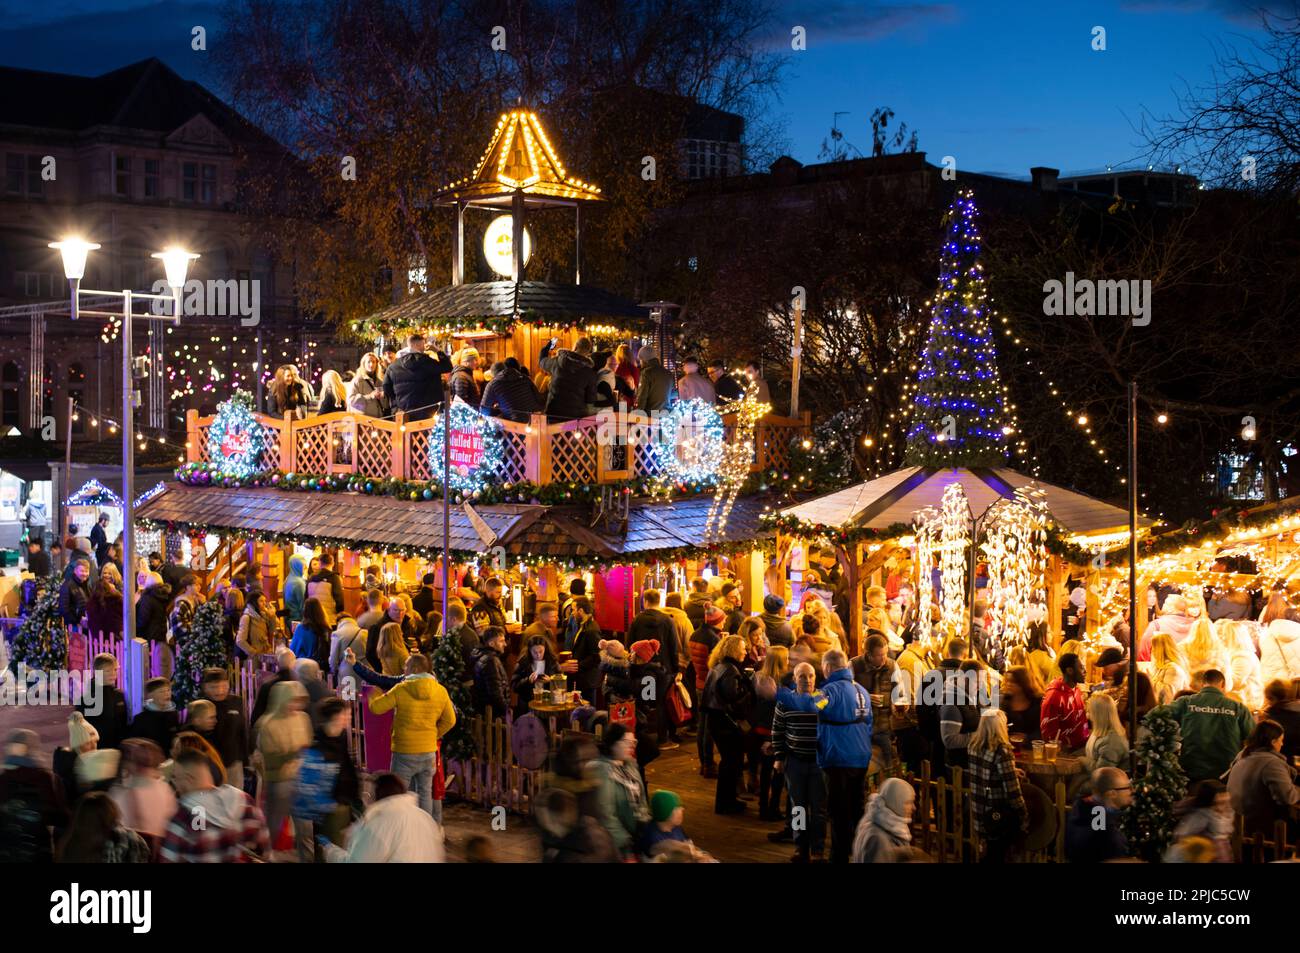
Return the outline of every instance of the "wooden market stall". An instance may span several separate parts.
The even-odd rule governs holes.
[[[1017,491],[1030,492],[1039,497],[1052,525],[1079,551],[1103,552],[1114,544],[1116,533],[1127,539],[1127,510],[1075,491],[1039,482],[1006,467],[945,469],[913,466],[782,509],[779,519],[783,535],[813,541],[822,540],[836,548],[849,579],[851,638],[862,636],[864,589],[886,583],[886,564],[910,547],[916,515],[940,507],[950,487],[959,486],[965,503],[971,538],[978,539],[984,520],[998,501],[1016,499]],[[1047,561],[1042,592],[1053,627],[1061,616],[1067,581],[1095,569],[1087,557],[1074,562],[1053,554]],[[911,578],[929,567],[911,566]],[[973,572],[967,570],[965,582],[973,588]],[[973,571],[975,547],[967,564]],[[1142,518],[1139,525],[1149,527],[1152,521]]]

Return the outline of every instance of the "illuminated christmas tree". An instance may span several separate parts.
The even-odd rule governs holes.
[[[1011,428],[996,360],[996,348],[981,254],[982,249],[977,207],[970,191],[958,192],[944,217],[945,235],[931,325],[914,386],[911,426],[907,435],[905,462],[908,466],[952,467],[1005,466]]]

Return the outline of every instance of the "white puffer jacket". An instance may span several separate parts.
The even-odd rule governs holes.
[[[1262,683],[1266,685],[1274,678],[1289,682],[1292,678],[1300,677],[1300,624],[1286,619],[1274,619],[1265,629],[1260,638],[1261,664],[1260,676]]]

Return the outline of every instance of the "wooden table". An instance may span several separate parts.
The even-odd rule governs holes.
[[[566,702],[558,705],[534,699],[529,704],[529,709],[539,717],[547,717],[553,746],[554,740],[559,736],[557,722],[560,716],[567,716],[580,707],[586,707],[585,703],[581,705]]]
[[[1079,788],[1085,783],[1089,775],[1081,758],[1074,756],[1062,754],[1058,756],[1055,762],[1033,760],[1032,748],[1016,752],[1016,766],[1024,771],[1029,781],[1053,797],[1055,784],[1059,780],[1065,784],[1067,800],[1073,801]]]

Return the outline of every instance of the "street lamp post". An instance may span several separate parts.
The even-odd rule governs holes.
[[[124,564],[122,632],[125,642],[130,646],[135,637],[134,500],[134,463],[133,458],[135,391],[133,375],[133,320],[139,316],[149,320],[168,320],[179,324],[182,309],[181,298],[190,262],[200,256],[173,246],[151,256],[162,261],[171,293],[166,295],[140,292],[82,289],[80,285],[89,251],[100,248],[99,244],[72,237],[49,245],[61,252],[65,273],[70,285],[71,317],[75,321],[82,315],[121,318],[122,360],[122,404],[123,560]],[[98,297],[112,296],[122,299],[122,313],[99,311],[81,311],[78,298],[83,294]],[[135,301],[162,301],[172,303],[172,316],[135,315],[134,310]],[[161,355],[154,355],[155,360],[161,360]]]
[[[1135,777],[1137,761],[1137,662],[1136,658],[1139,634],[1137,630],[1137,539],[1138,495],[1137,489],[1138,427],[1137,411],[1138,401],[1138,389],[1136,381],[1130,381],[1128,388],[1128,495],[1129,537],[1128,550],[1130,595],[1129,600],[1128,693],[1128,728],[1130,743],[1130,778]]]

